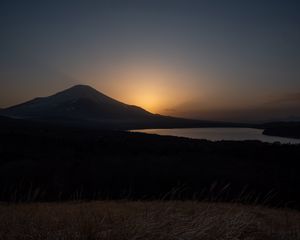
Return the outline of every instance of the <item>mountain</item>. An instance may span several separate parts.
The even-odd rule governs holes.
[[[146,118],[152,115],[152,114],[138,107],[125,104],[115,100],[107,96],[88,86],[82,85],[77,85],[68,89],[48,97],[36,98],[30,101],[5,109],[2,114],[13,117],[18,118],[71,118],[85,120],[114,119],[120,119],[124,120]]]
[[[224,126],[224,123],[184,119],[153,114],[137,106],[125,104],[107,96],[89,86],[83,85],[77,85],[48,97],[36,98],[30,101],[11,107],[4,109],[0,113],[3,116],[14,118],[48,122],[55,123],[59,123],[97,127],[106,128],[114,128],[123,129],[142,128],[185,127]]]
[[[101,93],[90,86],[82,85],[77,85],[51,96],[37,98],[21,104],[4,109],[0,113],[1,115],[13,118],[60,123],[79,125],[83,125],[116,128],[127,128],[127,126],[135,125],[138,123],[143,123],[151,121],[159,117],[139,107],[122,103]]]

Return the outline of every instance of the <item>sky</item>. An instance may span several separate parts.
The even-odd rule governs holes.
[[[46,96],[78,84],[87,84],[107,95],[123,102],[140,106],[152,112],[168,115],[202,119],[234,121],[300,120],[300,1],[284,0],[247,1],[239,0],[206,0],[115,0],[97,1],[81,0],[23,1],[5,0],[0,2],[0,109],[38,97]]]

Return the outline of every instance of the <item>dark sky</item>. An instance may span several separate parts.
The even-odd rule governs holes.
[[[151,111],[171,115],[228,120],[262,120],[300,117],[300,1],[270,1],[237,1],[147,0],[67,1],[10,1],[0,2],[1,33],[0,44],[0,107],[6,107],[39,96],[45,96],[79,83],[88,84],[117,99],[132,104],[139,105]]]

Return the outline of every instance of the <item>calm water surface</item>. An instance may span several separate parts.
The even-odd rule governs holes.
[[[150,129],[136,130],[132,130],[132,132],[140,132],[152,134],[166,135],[191,138],[198,139],[205,139],[213,141],[224,140],[259,140],[263,142],[269,142],[271,143],[276,142],[285,143],[300,144],[300,139],[296,139],[279,137],[267,136],[262,134],[263,130],[259,129],[247,128],[182,128],[178,129]]]

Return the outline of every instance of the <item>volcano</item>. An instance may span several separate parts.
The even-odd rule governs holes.
[[[101,128],[126,129],[149,128],[191,127],[225,126],[221,123],[209,121],[193,120],[167,116],[160,115],[151,113],[140,107],[133,105],[129,105],[116,100],[106,95],[87,85],[77,85],[70,88],[47,97],[39,97],[21,104],[17,105],[1,110],[0,115],[17,119],[22,119],[55,123],[71,124],[76,125],[97,127]]]

